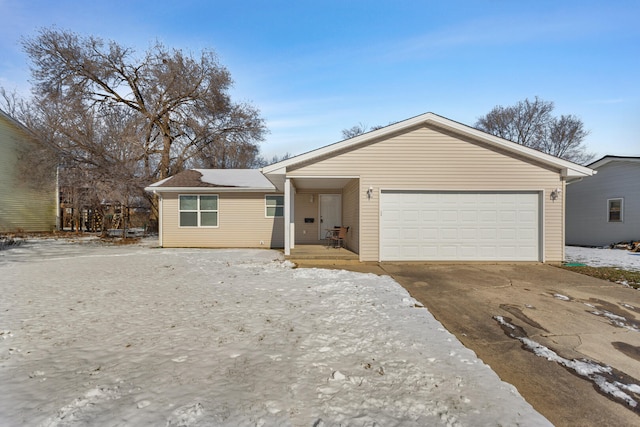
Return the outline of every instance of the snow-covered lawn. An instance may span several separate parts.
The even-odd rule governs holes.
[[[117,426],[180,426],[199,425],[232,426],[301,426],[550,425],[520,395],[463,345],[389,277],[319,269],[295,269],[273,250],[228,250],[160,249],[143,246],[105,246],[96,242],[70,243],[66,241],[44,240],[0,252],[0,425],[7,426]]]
[[[627,270],[636,271],[640,271],[640,252],[632,252],[622,249],[591,248],[571,246],[567,246],[565,249],[566,262],[582,263],[594,267],[615,267]]]

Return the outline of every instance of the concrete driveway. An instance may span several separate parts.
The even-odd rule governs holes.
[[[298,267],[338,268],[355,271],[390,275],[411,293],[413,297],[423,303],[436,318],[467,347],[471,349],[504,380],[514,385],[525,399],[556,426],[640,426],[640,407],[633,408],[623,401],[601,393],[592,378],[599,376],[610,382],[640,385],[640,291],[547,265],[535,264],[444,264],[422,263],[371,263],[299,260]],[[590,378],[564,366],[560,361],[583,370],[605,365],[613,368],[610,374],[600,372]],[[538,351],[552,350],[547,354],[552,360],[536,355],[522,344],[529,341],[542,345]],[[640,403],[638,388],[624,392]],[[500,316],[508,327],[495,320]]]
[[[471,349],[504,380],[514,385],[528,402],[557,426],[640,425],[640,410],[599,392],[593,381],[562,365],[585,367],[579,360],[586,359],[595,362],[586,366],[606,365],[615,369],[610,373],[601,373],[600,378],[625,384],[640,384],[640,291],[546,265],[485,265],[398,263],[383,263],[376,266],[390,275],[410,292],[413,297],[422,302],[437,319],[467,347]],[[527,338],[555,352],[557,356],[541,357],[526,349],[522,342],[529,342]],[[635,401],[640,401],[640,395],[625,390]],[[503,325],[497,321],[502,315]]]

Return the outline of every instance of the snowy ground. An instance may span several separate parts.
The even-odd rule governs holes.
[[[565,256],[567,262],[583,263],[589,266],[596,267],[616,267],[627,270],[636,271],[640,271],[640,252],[632,252],[622,249],[593,248],[570,246],[565,247]]]
[[[551,425],[519,395],[451,334],[389,277],[319,269],[293,269],[277,252],[266,250],[225,250],[161,249],[144,246],[105,246],[94,241],[76,242],[44,240],[0,252],[0,425],[7,426],[138,426],[143,425],[166,426],[300,426]]]

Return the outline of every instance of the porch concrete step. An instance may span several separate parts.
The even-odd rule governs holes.
[[[335,260],[354,261],[359,262],[359,255],[344,248],[336,248],[319,245],[300,245],[291,250],[291,255],[285,257],[287,260]]]

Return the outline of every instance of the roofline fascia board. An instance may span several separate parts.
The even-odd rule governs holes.
[[[617,156],[607,155],[603,157],[588,165],[588,167],[593,168],[597,168],[607,164],[614,161],[636,162],[640,162],[640,157],[634,156]]]
[[[329,175],[303,175],[297,176],[299,175],[286,175],[286,178],[291,179],[357,179],[361,177],[358,175],[335,175],[337,176]]]
[[[588,174],[577,172],[573,169],[571,169],[565,168],[561,170],[561,176],[567,178],[574,178],[579,177],[592,176],[597,174],[597,171],[592,169],[590,173]]]
[[[278,190],[274,187],[267,188],[261,187],[157,187],[151,186],[149,187],[145,187],[145,191],[154,193],[177,192],[204,193],[231,192],[275,193]]]
[[[305,162],[340,150],[344,150],[385,136],[423,124],[432,123],[472,137],[479,140],[501,148],[513,153],[519,154],[562,170],[567,170],[567,176],[589,176],[593,174],[592,168],[579,165],[521,145],[473,128],[463,124],[429,112],[356,137],[331,144],[262,168],[263,174],[274,173],[289,166]]]

